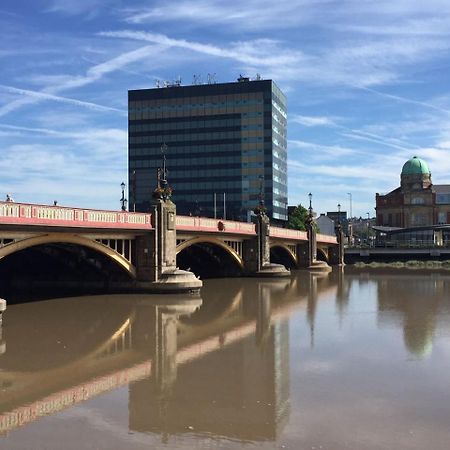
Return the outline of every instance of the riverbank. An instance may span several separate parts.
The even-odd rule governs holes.
[[[432,269],[434,270],[439,269],[446,270],[450,271],[450,260],[438,261],[430,261],[412,260],[401,262],[403,261],[386,262],[373,262],[367,263],[361,262],[357,262],[351,266],[358,268],[383,268],[406,269]]]

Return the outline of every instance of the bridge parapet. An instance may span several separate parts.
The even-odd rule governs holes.
[[[288,239],[297,240],[301,240],[306,241],[308,240],[306,232],[292,229],[276,227],[271,226],[273,227],[270,227],[270,236],[272,237]]]
[[[338,244],[337,237],[335,236],[321,234],[317,234],[317,242],[320,243]]]
[[[270,236],[275,238],[279,238],[292,240],[299,241],[308,241],[307,231],[303,231],[285,228],[276,227],[270,226]],[[317,242],[327,244],[337,244],[337,238],[334,236],[321,234],[317,234]]]
[[[219,232],[241,234],[256,235],[255,224],[251,223],[207,218],[201,217],[181,216],[177,215],[176,220],[176,226],[177,230],[184,231],[213,232]]]
[[[148,230],[152,228],[151,221],[151,214],[126,212],[127,211],[113,211],[75,208],[45,205],[25,204],[20,203],[0,202],[0,224],[17,225],[62,226],[67,227],[90,228],[119,229],[139,229]]]

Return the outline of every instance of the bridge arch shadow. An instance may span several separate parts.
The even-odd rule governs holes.
[[[13,301],[16,296],[18,300],[45,297],[45,292],[49,290],[63,296],[72,295],[74,291],[82,291],[93,288],[97,291],[108,290],[112,281],[117,282],[128,282],[135,277],[135,267],[121,255],[110,248],[100,243],[84,237],[74,235],[48,234],[25,239],[8,244],[0,249],[0,277],[2,281],[0,288],[0,296],[4,296]]]
[[[214,238],[208,237],[197,237],[184,241],[177,246],[177,266],[182,269],[188,269],[201,278],[217,278],[238,276],[242,274],[244,269],[242,257],[233,249],[224,242]]]
[[[289,269],[293,269],[297,268],[297,262],[295,254],[285,245],[275,243],[270,246],[270,261],[273,263],[285,265],[284,266]]]
[[[316,255],[317,260],[322,261],[328,263],[329,261],[328,255],[327,255],[326,251],[320,248],[317,248],[317,257]]]

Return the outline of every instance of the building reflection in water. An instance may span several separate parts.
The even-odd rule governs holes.
[[[200,311],[182,324],[185,334],[191,325],[197,328],[200,335],[210,327],[207,311],[209,305],[212,309],[212,320],[216,322],[216,346],[220,347],[220,351],[210,351],[190,360],[188,364],[177,364],[176,352],[178,337],[175,323],[178,312],[154,311],[149,313],[147,323],[164,322],[166,326],[158,326],[160,333],[152,333],[152,356],[167,370],[159,371],[160,377],[155,376],[134,383],[130,386],[129,405],[129,428],[135,431],[161,433],[163,442],[167,442],[169,436],[191,430],[243,440],[274,440],[289,417],[289,328],[287,319],[271,323],[272,298],[275,294],[287,288],[290,282],[271,281],[244,285],[237,295],[222,299],[226,304],[235,305],[221,324],[217,319],[217,295],[211,305],[205,303]]]
[[[385,274],[378,276],[374,274],[373,278],[378,282],[378,319],[380,325],[401,326],[403,330],[404,342],[408,351],[415,357],[424,357],[431,354],[438,317],[445,307],[446,299],[450,299],[450,276],[440,273],[430,273],[410,272],[401,277]]]

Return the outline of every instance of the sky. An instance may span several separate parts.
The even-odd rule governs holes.
[[[90,208],[120,209],[121,181],[127,182],[127,93],[129,89],[154,88],[157,81],[181,79],[183,85],[193,84],[194,75],[205,82],[212,73],[218,83],[234,81],[240,75],[274,80],[288,97],[288,203],[308,205],[308,192],[313,193],[313,206],[317,213],[336,210],[338,202],[348,212],[351,198],[353,216],[374,215],[375,193],[385,193],[397,187],[402,166],[410,157],[419,156],[428,162],[434,184],[450,184],[450,2],[446,0],[249,0],[243,2],[215,0],[156,1],[94,0],[2,0],[0,8],[0,198],[10,193],[17,202],[51,204],[56,200],[62,205]]]

